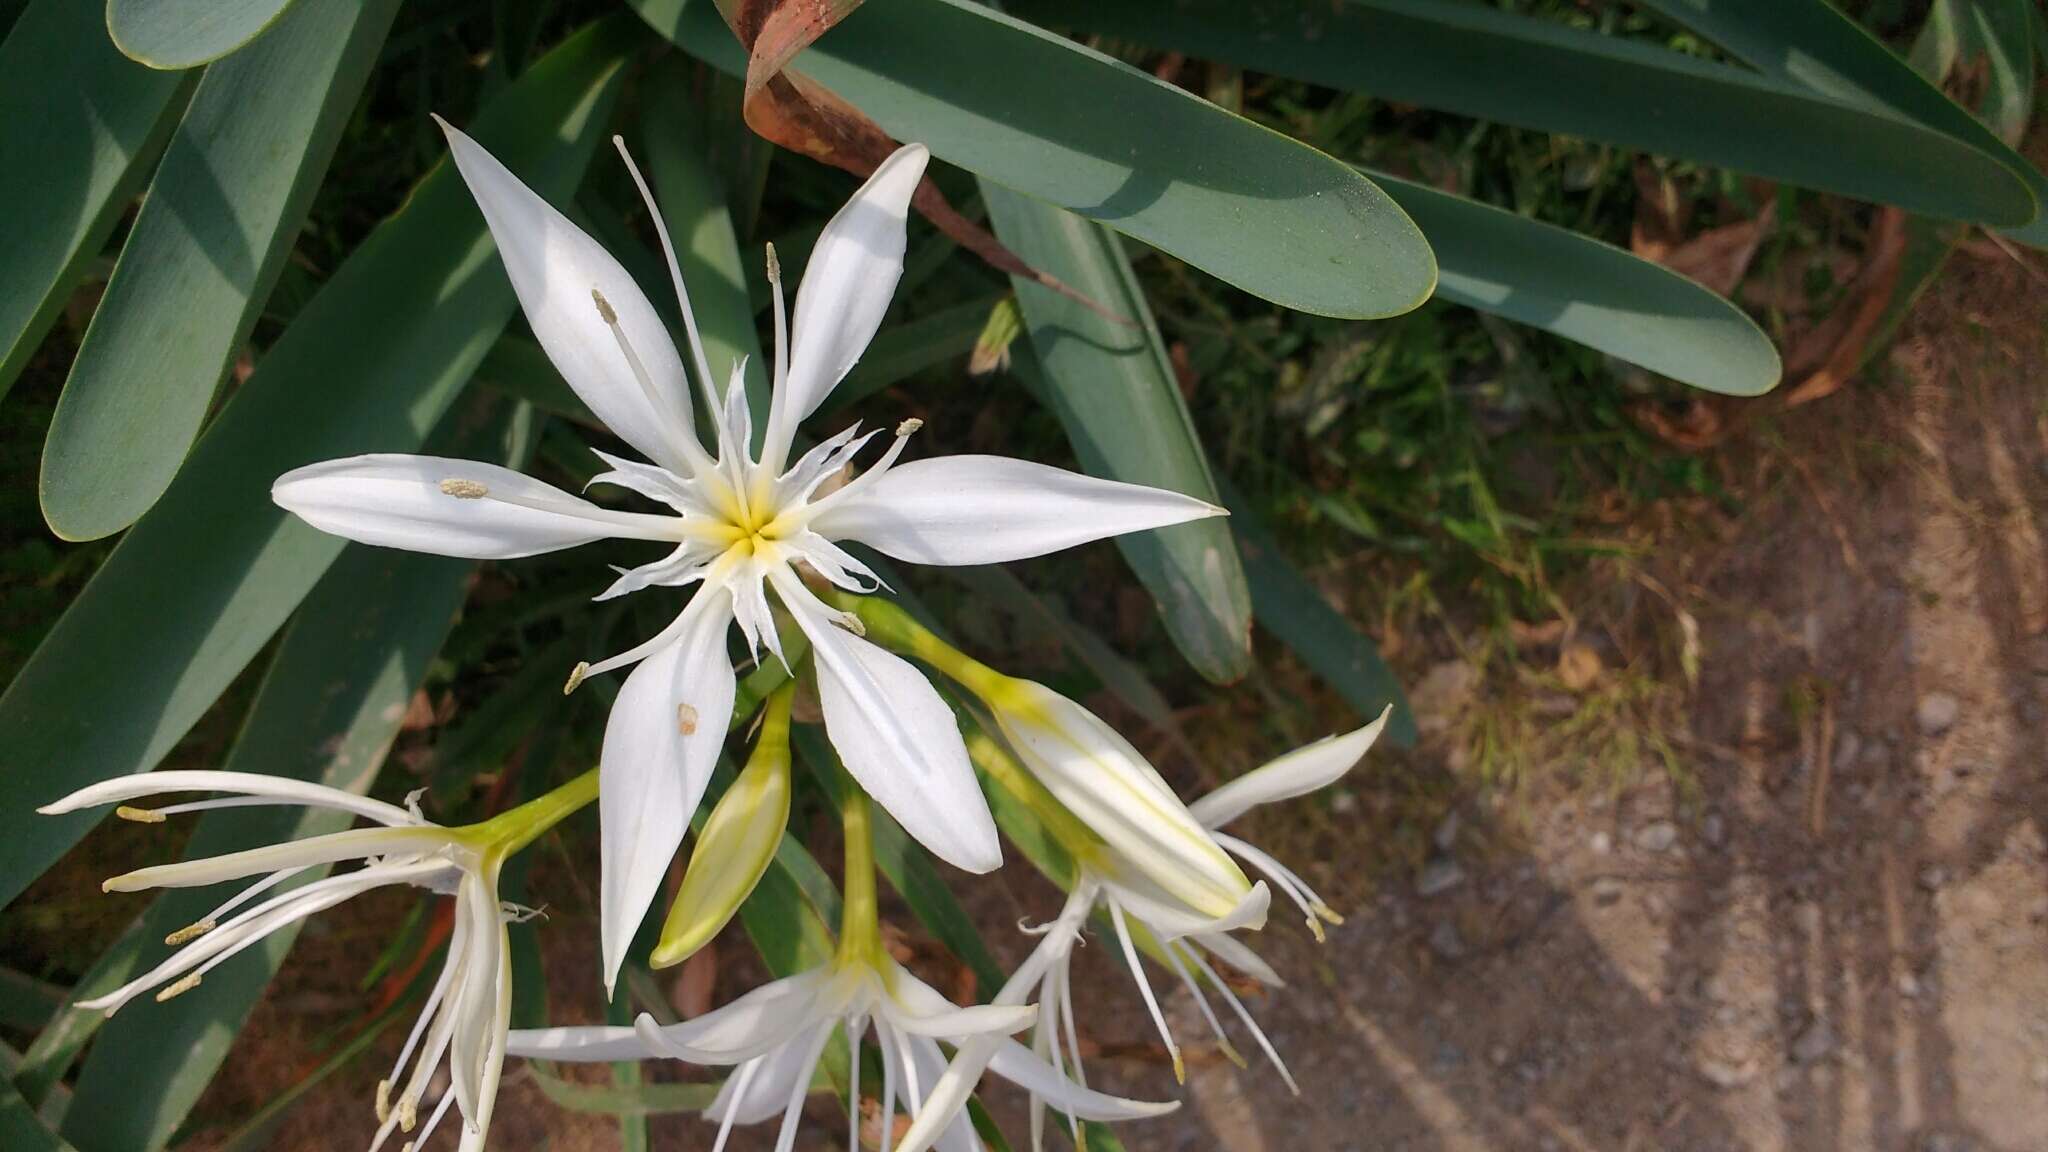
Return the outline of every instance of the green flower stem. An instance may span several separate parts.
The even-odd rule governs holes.
[[[832,598],[834,605],[857,616],[866,630],[866,638],[896,652],[915,657],[936,668],[978,696],[993,704],[1003,696],[1010,678],[952,647],[919,623],[899,606],[882,598],[855,596],[834,590]]]
[[[545,794],[469,828],[464,831],[483,848],[503,858],[514,854],[528,846],[546,832],[596,799],[599,792],[599,769],[592,768]]]
[[[837,958],[842,965],[859,962],[878,968],[884,952],[879,930],[879,913],[872,834],[872,812],[869,797],[849,776],[842,776],[841,814],[845,840],[841,923]]]

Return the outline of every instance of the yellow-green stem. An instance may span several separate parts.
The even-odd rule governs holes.
[[[872,815],[869,798],[850,777],[842,776],[841,813],[845,844],[839,959],[842,964],[858,961],[876,964],[882,952],[872,833]]]
[[[897,604],[875,597],[863,597],[835,591],[832,599],[836,606],[853,613],[862,621],[868,639],[892,650],[923,660],[984,699],[1000,694],[1003,686],[1010,678],[952,647],[916,621]]]
[[[472,827],[469,831],[502,856],[509,856],[525,848],[549,830],[596,799],[599,792],[599,769],[592,768],[545,794]]]

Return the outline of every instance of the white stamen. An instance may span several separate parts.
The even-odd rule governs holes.
[[[1127,927],[1121,905],[1113,900],[1108,902],[1113,924],[1132,975],[1139,988],[1143,1000],[1172,1059],[1176,1082],[1185,1084],[1185,1065],[1183,1057],[1169,1030],[1148,979],[1145,975],[1135,946]]]
[[[614,135],[613,142],[650,213],[659,239],[678,300],[697,376],[713,415],[718,411],[718,402],[702,342],[668,229],[647,183],[626,146],[622,136]]]
[[[764,1058],[756,1057],[743,1064],[737,1072],[732,1094],[728,1099],[728,1104],[711,1152],[722,1152],[727,1142],[737,1113],[750,1085]]]
[[[1240,1020],[1252,1034],[1256,1042],[1283,1079],[1292,1094],[1300,1095],[1299,1087],[1264,1032],[1228,985],[1199,952],[1190,949],[1189,957],[1223,996]]]

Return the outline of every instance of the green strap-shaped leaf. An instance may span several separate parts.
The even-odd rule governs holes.
[[[15,1152],[78,1152],[73,1146],[66,1142],[47,1126],[9,1080],[0,1077],[0,1146]]]
[[[1859,102],[1851,104],[1781,78],[1479,5],[1421,0],[1204,0],[1020,0],[1012,8],[1028,17],[1139,41],[1253,69],[1537,130],[1566,133],[1753,173],[1937,216],[2016,226],[2034,219],[2035,197],[2011,167],[1973,143]],[[1798,9],[1810,0],[1748,0],[1748,8]]]
[[[114,43],[130,58],[157,69],[185,69],[210,62],[235,51],[251,41],[277,21],[294,0],[107,0],[104,24]]]
[[[147,175],[148,165],[174,120],[170,113],[183,78],[149,69],[123,57],[108,40],[100,12],[91,0],[37,0],[17,21],[0,47],[0,132],[4,132],[6,161],[0,164],[0,318],[0,395],[19,374]]]
[[[1036,360],[1013,347],[1015,372],[1032,383],[1034,366],[1043,371],[1035,389],[1058,416],[1082,466],[1093,475],[1178,491],[1218,503],[1214,479],[1145,300],[1116,235],[1099,225],[985,182],[983,189],[996,235],[1023,259],[1135,323],[1121,326],[1059,293],[1013,278]],[[1234,682],[1250,670],[1251,605],[1242,569],[1225,520],[1211,519],[1117,537],[1116,544],[1160,607],[1167,632],[1198,673],[1216,683]]]
[[[460,390],[517,306],[479,214],[451,166],[443,164],[417,187],[403,209],[375,231],[310,302],[219,416],[158,504],[133,527],[0,698],[0,905],[5,903],[90,827],[91,816],[40,817],[33,807],[93,780],[152,768],[254,655],[334,560],[343,542],[286,517],[268,498],[273,478],[294,466],[367,451],[415,451]],[[577,184],[597,144],[625,54],[640,41],[631,18],[613,17],[577,33],[500,95],[476,124],[475,135],[544,196],[562,199]]]
[[[51,423],[41,467],[40,496],[45,517],[58,536],[71,540],[96,539],[128,527],[166,488],[197,435],[220,380],[254,323],[294,242],[398,6],[398,0],[306,0],[249,50],[206,70],[168,147],[76,359]]]
[[[1764,332],[1738,307],[1685,277],[1610,245],[1428,186],[1375,172],[1374,177],[1429,234],[1441,268],[1437,297],[1540,328],[1702,389],[1740,396],[1758,395],[1776,386],[1782,373],[1778,353]]]
[[[2048,206],[2048,177],[1859,24],[1824,0],[1644,0],[1645,5],[1687,26],[1766,75],[1836,99],[1890,112],[1945,134],[2001,164],[2025,183],[2038,203]],[[1956,212],[1929,211],[1934,215],[2013,225],[2008,234],[2029,244],[2048,245],[2048,219],[2011,221]],[[1957,184],[1976,181],[1972,169],[1955,173]],[[1965,18],[1957,31],[1966,33],[1973,20]],[[2024,37],[2026,14],[2021,10],[2019,27]],[[2013,6],[2025,9],[2027,0],[2012,0]],[[1819,159],[1833,159],[1829,151],[1821,151]]]
[[[1306,145],[1265,129],[1099,53],[966,0],[893,0],[862,6],[796,59],[795,66],[852,103],[898,139],[924,142],[939,157],[1002,185],[1114,227],[1257,296],[1303,311],[1354,319],[1408,312],[1428,296],[1436,277],[1426,240],[1390,198],[1361,175]],[[744,69],[744,55],[712,5],[678,0],[632,0],[647,21],[693,54],[731,73]]]
[[[1362,719],[1369,720],[1390,704],[1396,707],[1384,737],[1398,747],[1412,747],[1417,735],[1414,718],[1396,677],[1382,659],[1373,641],[1326,602],[1321,592],[1289,562],[1249,504],[1226,484],[1225,495],[1236,531],[1260,624],[1346,700]]]

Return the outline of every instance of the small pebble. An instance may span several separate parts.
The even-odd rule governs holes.
[[[1592,893],[1595,904],[1601,907],[1611,906],[1621,899],[1624,889],[1621,881],[1612,877],[1603,877],[1593,882]]]
[[[1437,896],[1461,884],[1465,878],[1462,868],[1454,859],[1440,858],[1428,862],[1417,881],[1416,890],[1418,895],[1425,898]]]
[[[1636,831],[1634,841],[1638,848],[1648,852],[1660,853],[1668,851],[1675,845],[1678,837],[1678,830],[1674,824],[1668,821],[1657,821],[1646,825]]]
[[[1946,693],[1934,692],[1921,697],[1916,705],[1915,716],[1917,725],[1924,735],[1937,736],[1949,730],[1959,718],[1960,706],[1955,697]]]
[[[1588,845],[1591,851],[1598,855],[1608,855],[1612,849],[1612,836],[1606,831],[1594,832],[1589,838]]]
[[[1794,1063],[1807,1064],[1823,1059],[1834,1051],[1837,1041],[1831,1027],[1825,1018],[1817,1018],[1795,1039],[1790,1053]]]
[[[1726,838],[1726,825],[1724,817],[1718,811],[1707,815],[1702,822],[1701,835],[1708,844],[1717,847],[1724,845]]]
[[[1466,945],[1454,920],[1445,919],[1438,922],[1430,934],[1427,942],[1431,951],[1442,960],[1455,961],[1462,958],[1466,953]]]

